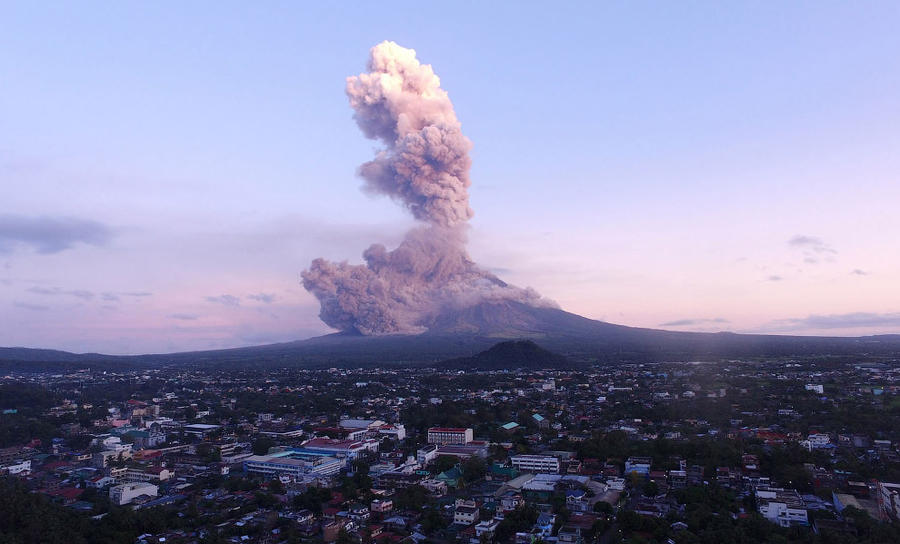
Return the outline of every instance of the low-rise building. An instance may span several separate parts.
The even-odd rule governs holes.
[[[427,438],[428,443],[432,444],[451,445],[451,444],[464,445],[473,441],[473,429],[469,428],[455,428],[433,427],[428,429]]]
[[[524,472],[553,473],[558,473],[560,468],[560,462],[558,458],[554,456],[540,455],[517,455],[510,458],[512,465],[517,469]]]
[[[117,485],[110,488],[109,494],[111,502],[119,506],[129,504],[137,498],[143,495],[150,497],[156,497],[158,493],[158,486],[144,482],[134,482]]]
[[[809,526],[807,509],[805,503],[796,490],[788,489],[759,489],[756,493],[759,512],[769,520],[783,527],[800,526]]]

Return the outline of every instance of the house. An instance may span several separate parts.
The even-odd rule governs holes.
[[[470,525],[479,521],[480,511],[475,502],[461,499],[457,499],[454,512],[454,524],[465,525]]]
[[[589,503],[585,491],[578,489],[574,490],[568,490],[565,492],[566,498],[566,506],[570,511],[579,512],[584,512],[588,510]]]
[[[392,500],[388,499],[376,499],[371,502],[370,507],[370,511],[380,513],[390,512],[393,508],[393,504]]]
[[[436,478],[438,481],[443,482],[447,486],[456,488],[462,478],[462,472],[458,464],[452,468],[440,474]]]
[[[525,502],[521,494],[512,490],[507,491],[500,497],[500,501],[498,509],[501,512],[507,512],[512,511],[524,505]]]
[[[807,509],[805,503],[796,490],[790,489],[770,489],[766,490],[758,489],[756,493],[759,512],[770,521],[783,527],[804,526],[809,526]]]
[[[644,475],[648,475],[650,471],[652,460],[648,457],[629,457],[625,463],[625,473],[628,474],[634,472]]]
[[[501,521],[496,519],[492,519],[483,521],[482,521],[475,526],[475,531],[476,537],[479,541],[483,538],[492,539]]]
[[[116,484],[117,480],[115,478],[101,474],[85,481],[85,483],[88,488],[99,489]]]

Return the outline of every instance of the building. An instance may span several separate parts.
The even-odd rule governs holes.
[[[470,525],[479,521],[480,511],[475,502],[458,499],[456,502],[456,507],[454,511],[454,523],[462,525]]]
[[[245,472],[262,474],[267,477],[288,476],[298,481],[308,476],[330,476],[338,473],[345,465],[345,461],[330,456],[298,453],[289,451],[284,454],[261,456],[254,455],[247,458],[243,461],[243,468]]]
[[[4,474],[15,475],[20,474],[24,475],[30,473],[32,461],[28,459],[26,460],[17,460],[0,466],[0,474]]]
[[[106,450],[104,451],[94,453],[92,457],[92,462],[95,467],[100,468],[104,468],[108,467],[111,461],[115,461],[121,459],[123,460],[131,458],[132,454],[130,450],[114,451],[116,450]]]
[[[625,463],[625,475],[634,472],[645,475],[649,475],[652,461],[650,457],[629,457]]]
[[[129,504],[135,499],[143,495],[150,497],[156,497],[158,493],[158,486],[143,482],[136,482],[117,485],[110,488],[109,494],[111,502],[120,506]]]
[[[417,450],[417,454],[416,459],[419,464],[424,467],[437,458],[438,454],[437,452],[438,448],[437,445],[429,444]]]
[[[205,438],[211,434],[221,429],[221,425],[203,424],[191,424],[183,426],[183,433],[199,438]]]
[[[560,462],[558,458],[553,456],[537,455],[517,455],[511,457],[511,462],[514,467],[519,470],[525,472],[554,473],[558,473],[560,468]]]
[[[486,444],[482,442],[471,442],[466,445],[442,445],[436,447],[435,457],[446,456],[452,456],[463,460],[476,456],[486,458],[488,454],[488,448]]]
[[[374,499],[370,504],[370,508],[371,512],[375,512],[380,513],[390,512],[393,508],[393,504],[392,500],[388,499]]]
[[[377,452],[380,444],[379,440],[369,439],[356,441],[350,440],[338,440],[327,438],[313,438],[303,443],[303,449],[315,452],[320,452],[331,456],[353,460],[368,452]]]
[[[99,489],[116,484],[117,480],[115,478],[101,474],[90,479],[85,482],[86,487],[90,488]]]
[[[900,520],[900,484],[894,483],[878,482],[877,486],[878,492],[878,499],[879,507],[882,513],[883,519],[888,520]]]
[[[134,439],[134,448],[139,449],[143,449],[154,448],[166,442],[166,435],[158,430],[139,430],[128,433]]]
[[[803,445],[806,445],[808,449],[821,449],[826,448],[831,446],[830,436],[826,434],[809,434],[807,440],[803,442]]]
[[[476,536],[480,541],[483,537],[487,539],[492,539],[499,525],[501,520],[492,519],[488,520],[482,521],[475,526],[475,530]]]
[[[174,477],[174,470],[163,467],[149,467],[145,469],[139,468],[128,468],[124,477],[125,481],[130,482],[162,482]]]
[[[427,438],[428,443],[432,444],[449,445],[464,445],[473,441],[473,429],[469,428],[455,428],[433,427],[428,429]]]
[[[406,432],[404,424],[397,424],[395,425],[383,425],[378,430],[378,435],[389,438],[399,442],[406,438]]]
[[[805,503],[796,490],[776,489],[770,489],[764,490],[760,489],[756,491],[759,512],[770,521],[783,527],[802,526],[809,526],[807,510]]]

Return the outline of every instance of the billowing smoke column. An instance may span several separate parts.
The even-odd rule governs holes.
[[[367,73],[347,79],[347,91],[357,124],[368,138],[380,140],[386,147],[358,170],[369,192],[388,195],[404,204],[423,225],[410,231],[397,249],[390,251],[376,243],[364,252],[365,266],[316,259],[302,275],[304,287],[318,298],[321,304],[320,318],[329,326],[368,335],[424,332],[441,314],[487,301],[513,300],[533,305],[552,305],[532,290],[510,286],[475,265],[465,251],[467,221],[473,216],[468,200],[471,143],[462,133],[452,105],[431,66],[419,64],[414,51],[386,41],[372,48]]]

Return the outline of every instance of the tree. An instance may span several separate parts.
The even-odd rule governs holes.
[[[463,474],[463,479],[469,483],[476,481],[484,477],[487,472],[487,466],[484,460],[476,455],[463,462],[461,467]]]
[[[285,492],[285,487],[283,483],[278,478],[274,478],[276,479],[271,480],[268,487],[271,493],[278,495],[283,495]]]
[[[255,455],[266,455],[271,447],[272,447],[276,444],[271,438],[265,437],[260,437],[253,442],[251,447],[252,451]]]

